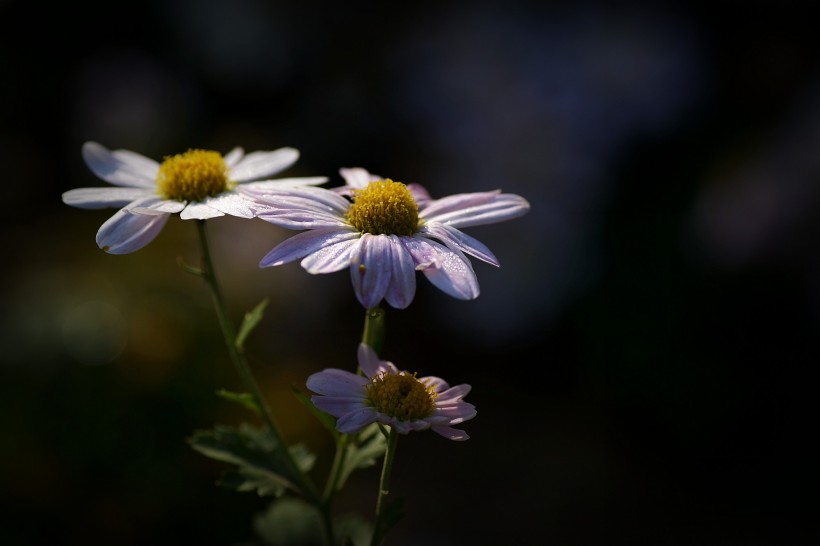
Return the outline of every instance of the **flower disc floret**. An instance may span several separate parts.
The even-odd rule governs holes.
[[[369,401],[378,412],[405,421],[422,419],[430,416],[434,412],[436,394],[433,390],[417,379],[415,375],[404,372],[393,374],[383,372],[371,379],[371,383],[367,385],[367,390]]]
[[[160,195],[167,199],[198,202],[208,197],[214,197],[229,189],[228,168],[221,154],[217,152],[197,149],[191,149],[184,153],[166,157],[160,166],[157,176],[157,188]]]
[[[411,193],[405,184],[387,179],[370,182],[365,188],[353,192],[353,202],[347,212],[347,219],[359,232],[377,235],[388,235],[411,236],[417,231],[419,222],[419,211],[418,206]]]

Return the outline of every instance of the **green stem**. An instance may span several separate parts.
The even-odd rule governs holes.
[[[383,345],[385,334],[385,312],[379,305],[367,310],[365,314],[365,321],[362,342],[371,347],[379,354]]]
[[[196,220],[201,248],[201,257],[202,263],[201,276],[204,277],[210,287],[218,319],[227,347],[229,355],[235,366],[245,387],[253,396],[270,435],[275,443],[279,447],[277,451],[289,472],[299,482],[290,486],[297,492],[315,502],[319,500],[318,493],[314,485],[298,467],[291,456],[288,446],[277,426],[252,373],[243,351],[237,346],[235,329],[228,315],[226,306],[213,267],[206,235],[204,220]]]
[[[390,427],[387,446],[384,458],[376,507],[376,512],[374,528],[374,532],[371,541],[371,546],[377,546],[381,544],[388,529],[388,523],[384,521],[385,514],[386,498],[389,493],[389,481],[398,441],[398,433],[394,427]]]

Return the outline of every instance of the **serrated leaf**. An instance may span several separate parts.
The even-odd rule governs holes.
[[[286,487],[299,492],[295,479],[290,473],[288,466],[277,452],[278,446],[264,430],[242,422],[239,428],[221,425],[217,425],[213,430],[204,430],[195,432],[189,441],[192,448],[210,458],[236,466],[224,475],[218,484],[241,491],[256,491],[260,496],[271,495],[281,495]],[[298,444],[290,447],[290,452],[296,464],[303,472],[307,472],[315,462],[315,458],[304,445]]]
[[[265,298],[250,311],[245,314],[235,341],[235,344],[238,349],[242,350],[247,337],[262,319],[264,310],[267,305],[269,300]]]
[[[336,490],[341,490],[345,482],[352,472],[357,469],[370,467],[376,464],[377,459],[383,455],[386,449],[387,443],[384,436],[376,423],[373,423],[361,431],[351,437],[346,448],[344,462],[341,469]]]
[[[237,393],[223,389],[219,389],[216,393],[220,398],[240,405],[260,415],[261,410],[255,398],[249,393]]]

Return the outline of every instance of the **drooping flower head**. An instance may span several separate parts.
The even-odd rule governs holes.
[[[458,194],[434,200],[419,184],[405,184],[374,175],[361,168],[339,170],[347,185],[334,189],[312,188],[249,188],[243,191],[260,203],[256,213],[260,219],[285,228],[304,231],[280,243],[260,261],[260,267],[273,267],[301,259],[302,268],[313,274],[329,273],[349,268],[356,297],[365,308],[373,308],[383,299],[392,307],[404,309],[413,301],[416,288],[415,271],[420,271],[437,287],[451,296],[465,301],[479,296],[478,282],[467,254],[498,267],[498,260],[484,244],[462,232],[459,228],[505,221],[525,214],[531,206],[523,197],[496,191]]]
[[[299,152],[291,147],[245,154],[239,146],[224,156],[214,151],[192,149],[184,153],[166,157],[161,164],[149,158],[128,150],[110,150],[95,142],[86,142],[82,148],[82,156],[92,172],[100,178],[119,187],[82,188],[66,191],[62,197],[64,203],[80,208],[93,209],[112,207],[123,207],[101,226],[96,237],[97,243],[106,253],[121,254],[134,252],[151,242],[160,232],[171,214],[180,213],[181,219],[206,219],[226,215],[247,218],[254,217],[253,204],[236,190],[241,185],[259,188],[286,187],[321,184],[327,181],[327,177],[309,177],[272,180],[260,180],[288,168],[299,158]]]
[[[419,377],[406,371],[400,371],[392,362],[380,360],[374,350],[366,344],[359,344],[358,360],[363,376],[342,370],[330,368],[313,374],[307,378],[307,387],[316,393],[311,399],[316,407],[337,418],[336,429],[343,433],[355,433],[375,422],[393,427],[400,433],[430,429],[449,439],[456,440],[465,440],[470,437],[463,431],[451,427],[475,417],[476,411],[473,405],[462,400],[472,388],[465,383],[451,388],[443,379],[436,377]]]

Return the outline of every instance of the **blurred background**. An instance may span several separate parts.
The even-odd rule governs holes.
[[[88,139],[158,159],[194,147],[226,152],[238,145],[249,151],[295,146],[302,154],[287,176],[325,175],[340,185],[339,168],[358,166],[397,180],[424,184],[433,196],[499,189],[526,197],[533,207],[527,217],[464,230],[493,249],[501,268],[473,261],[483,293],[476,301],[454,301],[420,277],[415,301],[407,310],[388,309],[384,357],[407,369],[470,385],[479,416],[464,425],[472,439],[452,443],[432,433],[412,434],[400,440],[391,493],[406,498],[406,515],[388,538],[395,546],[499,544],[604,545],[719,545],[808,544],[817,452],[811,449],[820,312],[820,36],[808,2],[739,1],[601,2],[419,2],[395,4],[195,0],[53,4],[0,0],[0,155],[5,170],[0,344],[0,543],[7,545],[239,544],[254,538],[254,521],[269,501],[214,486],[225,466],[195,453],[184,441],[195,430],[250,418],[213,392],[243,389],[225,351],[206,286],[176,264],[199,261],[195,225],[175,217],[151,245],[130,255],[106,255],[93,242],[97,228],[116,211],[66,207],[59,196],[71,188],[105,186],[83,163],[79,148]],[[324,367],[353,368],[364,316],[345,273],[311,277],[296,264],[261,270],[256,265],[268,250],[293,233],[264,223],[224,217],[207,222],[218,274],[235,320],[265,297],[270,300],[264,319],[248,341],[248,356],[288,439],[306,443],[320,454],[317,480],[332,454],[330,439],[290,392]],[[378,468],[359,473],[338,506],[372,518],[378,475]]]

